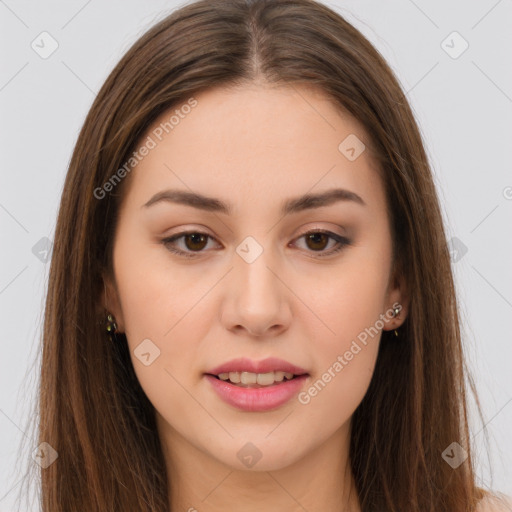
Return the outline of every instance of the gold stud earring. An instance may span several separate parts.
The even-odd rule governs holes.
[[[395,318],[399,316],[400,310],[399,308],[394,308],[393,313],[393,317],[395,317]],[[399,335],[397,329],[394,329],[394,333],[395,337],[398,337]]]
[[[111,335],[115,334],[117,329],[117,325],[113,316],[110,312],[107,316],[107,321],[106,328],[107,334]]]

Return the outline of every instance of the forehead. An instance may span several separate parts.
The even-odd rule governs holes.
[[[126,201],[141,205],[156,193],[166,188],[181,189],[226,199],[237,209],[248,202],[267,204],[274,199],[281,204],[281,197],[296,196],[333,187],[343,187],[365,197],[367,203],[378,203],[384,200],[376,167],[367,149],[370,142],[361,124],[338,108],[320,90],[302,86],[273,87],[265,85],[252,84],[246,86],[210,89],[199,93],[166,111],[151,126],[140,142],[152,147],[134,168]]]

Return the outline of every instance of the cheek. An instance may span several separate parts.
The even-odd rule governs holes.
[[[310,420],[319,432],[333,432],[348,421],[363,399],[372,378],[378,353],[382,327],[379,322],[379,315],[383,312],[379,308],[380,302],[371,295],[371,287],[358,287],[356,292],[346,295],[339,291],[331,295],[331,301],[325,305],[324,312],[325,322],[335,334],[324,328],[313,336],[314,351],[311,351],[315,372],[310,379],[310,383],[298,397],[298,401],[307,413]]]
[[[323,270],[315,276],[307,279],[298,279],[297,283],[302,283],[301,288],[295,287],[299,295],[307,298],[306,303],[315,315],[308,315],[308,323],[316,322],[317,326],[314,330],[320,337],[320,345],[324,348],[323,353],[332,355],[332,351],[348,350],[350,342],[368,329],[376,325],[379,331],[384,326],[379,320],[386,307],[387,286],[389,275],[389,259],[365,248],[348,254],[339,264]]]
[[[193,304],[199,300],[202,289],[208,285],[208,280],[201,276],[192,274],[190,270],[175,264],[163,245],[157,241],[148,239],[148,234],[131,227],[127,224],[120,232],[114,253],[114,261],[121,305],[127,336],[131,341],[152,336],[157,340],[171,337],[182,318],[186,317]]]
[[[330,279],[317,286],[314,294],[310,294],[312,308],[319,318],[311,316],[310,329],[314,350],[312,354],[317,372],[299,402],[310,409],[318,411],[317,419],[320,425],[322,421],[322,412],[329,410],[333,426],[348,419],[362,400],[367,390],[373,374],[383,326],[382,316],[386,313],[385,306],[389,259],[368,248],[352,253],[337,267],[328,270]]]
[[[198,357],[209,348],[201,346],[207,339],[218,310],[212,306],[212,289],[224,273],[223,269],[206,272],[193,265],[180,265],[175,263],[163,247],[155,243],[133,243],[126,234],[120,238],[114,254],[116,275],[126,335],[132,361],[138,379],[146,394],[158,411],[167,410],[171,401],[174,408],[186,409],[191,397],[183,390],[206,369],[198,362]]]
[[[348,422],[363,399],[368,389],[373,374],[380,335],[372,341],[372,345],[365,347],[360,343],[349,344],[330,354],[329,361],[320,373],[312,377],[308,386],[298,395],[299,411],[307,418],[310,425],[309,431],[314,430],[323,438],[327,437],[344,425]],[[347,354],[351,354],[349,360]]]
[[[208,284],[201,281],[190,282],[186,273],[171,267],[162,247],[155,243],[141,242],[132,244],[131,240],[140,240],[136,236],[128,237],[122,230],[114,254],[114,262],[125,331],[135,369],[143,387],[146,379],[156,379],[156,369],[163,371],[167,368],[172,372],[177,360],[188,367],[194,350],[190,350],[193,340],[190,334],[190,320],[194,315],[194,305],[207,290],[201,290]],[[149,360],[153,362],[146,367],[143,363]],[[141,358],[141,353],[151,355]],[[188,346],[189,350],[184,350],[184,345]],[[152,368],[149,373],[145,368]],[[197,322],[195,328],[201,327]]]

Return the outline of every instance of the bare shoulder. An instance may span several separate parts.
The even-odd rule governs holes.
[[[499,493],[493,493],[493,494],[482,499],[478,504],[477,508],[477,512],[512,512],[512,497]]]

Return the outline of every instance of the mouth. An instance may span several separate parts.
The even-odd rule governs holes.
[[[265,373],[256,373],[244,371],[236,372],[225,372],[217,374],[205,374],[217,379],[242,388],[251,388],[253,389],[264,388],[277,385],[281,385],[287,382],[302,376],[307,377],[308,373],[295,374],[290,372],[278,371],[273,371]]]
[[[246,412],[264,412],[276,409],[291,401],[309,381],[310,375],[305,369],[280,358],[270,357],[260,361],[242,357],[224,363],[207,371],[204,376],[220,399],[231,406]]]
[[[289,372],[279,371],[260,373],[230,371],[218,374],[214,373],[204,374],[204,378],[209,382],[213,390],[222,401],[239,410],[246,412],[265,412],[274,410],[290,402],[304,387],[309,379],[309,374],[305,373],[300,375]]]

